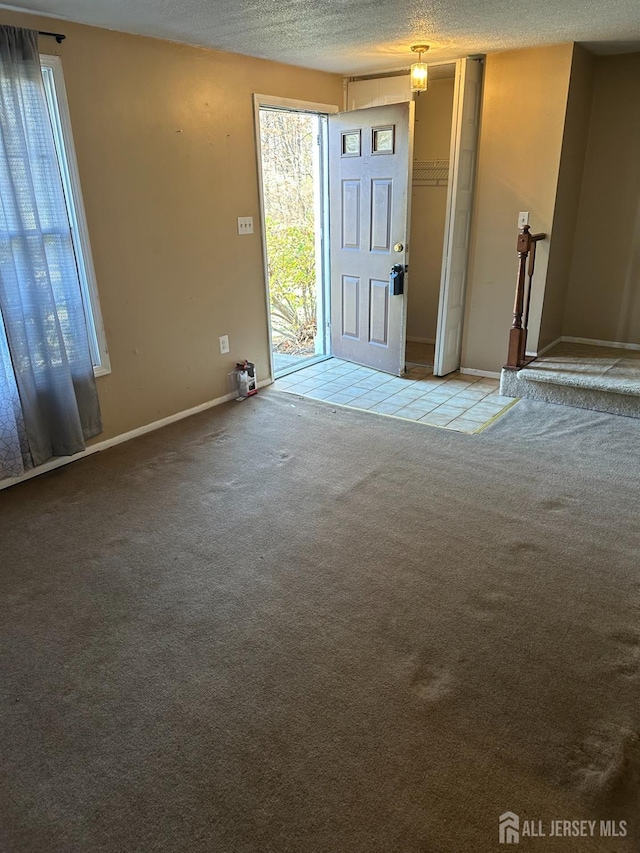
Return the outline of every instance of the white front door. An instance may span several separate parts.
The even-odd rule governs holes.
[[[447,210],[434,365],[434,375],[445,375],[457,369],[460,365],[464,303],[473,195],[475,165],[479,123],[482,70],[482,64],[479,60],[463,59],[456,62],[456,69]]]
[[[406,310],[407,275],[404,276],[404,293],[393,296],[390,287],[390,273],[393,265],[405,266],[408,262],[407,240],[409,231],[410,169],[412,158],[414,104],[404,103],[340,113],[329,117],[329,171],[331,282],[331,343],[334,356],[400,376],[405,370]]]

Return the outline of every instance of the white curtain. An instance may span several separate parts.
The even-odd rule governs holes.
[[[53,456],[71,455],[84,449],[86,439],[101,432],[101,420],[80,286],[61,177],[45,97],[35,31],[0,26],[0,318],[0,407],[3,439],[0,448],[0,477],[4,469],[15,470],[15,449],[20,446],[23,465],[39,465]],[[11,430],[11,412],[15,423],[10,443],[6,433]],[[21,405],[17,410],[16,389]]]

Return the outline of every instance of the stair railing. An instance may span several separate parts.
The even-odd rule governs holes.
[[[504,369],[518,370],[525,366],[532,361],[534,357],[527,357],[526,350],[532,283],[535,267],[536,246],[539,241],[546,239],[546,234],[542,233],[534,234],[530,233],[529,225],[524,225],[519,231],[517,243],[517,248],[519,260],[512,326],[510,331],[507,363]]]

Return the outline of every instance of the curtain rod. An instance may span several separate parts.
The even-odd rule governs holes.
[[[38,31],[38,35],[42,36],[55,38],[56,42],[59,44],[66,39],[66,35],[61,33],[52,32],[46,31]]]
[[[52,32],[44,31],[38,31],[40,36],[43,36],[55,38],[55,39],[58,44],[62,43],[62,41],[66,39],[66,35],[64,34]]]

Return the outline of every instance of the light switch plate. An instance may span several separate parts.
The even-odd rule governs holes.
[[[521,211],[518,215],[518,227],[521,228],[529,224],[529,211]]]
[[[240,235],[253,234],[253,217],[238,217],[237,221],[238,225],[238,234]]]

